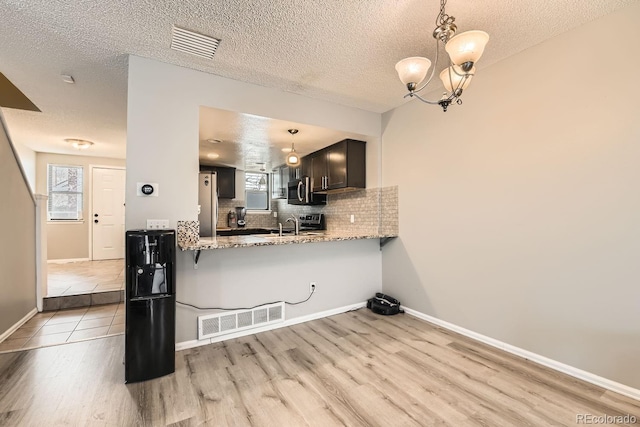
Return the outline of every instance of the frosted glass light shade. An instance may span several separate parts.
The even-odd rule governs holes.
[[[291,152],[286,156],[286,164],[289,166],[298,166],[300,163],[300,157],[296,151],[292,148]]]
[[[470,83],[472,76],[475,72],[475,66],[469,71],[469,75],[464,82],[461,87],[459,87],[460,83],[464,78],[464,72],[461,68],[457,66],[452,66],[456,68],[450,67],[446,68],[441,72],[439,76],[443,83],[445,88],[448,92],[452,92],[456,89],[466,89]]]
[[[409,57],[398,62],[395,67],[399,77],[403,84],[407,85],[411,83],[420,84],[426,76],[428,70],[431,65],[431,61],[429,59],[422,57]]]
[[[445,46],[445,49],[449,55],[452,62],[457,65],[460,65],[466,62],[477,62],[482,55],[490,36],[486,32],[474,30],[461,33],[455,36],[448,41]]]

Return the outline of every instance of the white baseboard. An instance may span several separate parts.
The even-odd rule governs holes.
[[[76,258],[74,259],[57,259],[47,260],[48,265],[49,264],[62,264],[76,262],[90,261],[90,259],[88,258]]]
[[[363,302],[354,304],[320,312],[285,320],[284,322],[257,328],[245,330],[230,334],[202,340],[194,340],[182,342],[176,344],[176,351],[178,351],[201,346],[254,334],[289,326],[331,316],[353,310],[365,307],[367,302]]]
[[[6,331],[0,335],[0,343],[4,341],[6,339],[14,332],[23,325],[34,316],[38,313],[38,312],[37,308],[34,308],[15,324]]]
[[[467,329],[434,317],[403,306],[406,313],[410,315],[442,327],[504,351],[526,359],[555,370],[606,389],[635,399],[640,401],[640,390],[628,386],[580,369],[512,345]]]

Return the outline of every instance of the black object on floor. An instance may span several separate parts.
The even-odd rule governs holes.
[[[367,301],[367,308],[371,309],[375,313],[383,315],[392,315],[405,312],[400,308],[401,303],[396,299],[388,295],[380,293],[376,293],[375,296]]]

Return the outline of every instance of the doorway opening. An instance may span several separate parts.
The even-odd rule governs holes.
[[[61,260],[60,262],[50,261],[47,266],[47,288],[43,302],[43,311],[77,308],[105,304],[121,303],[124,299],[124,267],[125,169],[121,167],[95,166],[90,165],[89,170],[90,182],[86,186],[88,193],[85,218],[88,224],[88,239],[83,241],[88,247],[88,259]]]

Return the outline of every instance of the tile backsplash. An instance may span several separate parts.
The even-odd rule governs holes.
[[[379,188],[368,188],[327,195],[327,204],[323,206],[308,206],[288,205],[286,199],[276,199],[271,202],[271,212],[248,212],[246,218],[246,228],[272,228],[277,229],[279,221],[286,228],[293,228],[291,224],[285,222],[292,214],[299,215],[310,213],[323,213],[327,221],[327,231],[351,234],[373,234],[398,235],[398,186]],[[218,228],[227,227],[227,214],[238,206],[243,206],[244,201],[233,199],[220,199],[218,213]],[[273,212],[277,212],[277,218],[273,216]],[[351,215],[355,217],[351,223]]]
[[[274,217],[272,213],[264,211],[266,212],[256,213],[248,212],[245,218],[246,222],[245,228],[278,228],[278,219]],[[228,215],[229,211],[235,211],[235,208],[244,205],[243,200],[229,199],[219,199],[218,222],[218,228],[224,228],[228,226]],[[277,209],[276,200],[272,201],[272,211]]]
[[[339,193],[329,194],[327,204],[323,206],[308,206],[288,205],[286,199],[277,199],[272,201],[272,212],[256,213],[246,213],[246,228],[278,228],[278,223],[282,223],[284,228],[292,228],[292,223],[286,223],[286,219],[293,214],[298,215],[310,213],[321,213],[325,214],[327,225],[327,231],[351,234],[369,234],[398,235],[398,186],[355,190]],[[243,201],[233,199],[219,199],[218,228],[227,227],[227,214],[238,206],[243,206]],[[277,212],[277,218],[273,216],[273,212]],[[349,221],[354,214],[354,222]]]
[[[398,235],[398,189],[396,185],[392,187],[364,189],[332,194],[328,195],[327,206],[305,206],[289,205],[286,200],[276,200],[278,215],[275,226],[279,222],[283,223],[292,214],[321,213],[325,214],[327,225],[327,231],[351,234],[373,234]],[[354,222],[349,221],[354,214]]]

